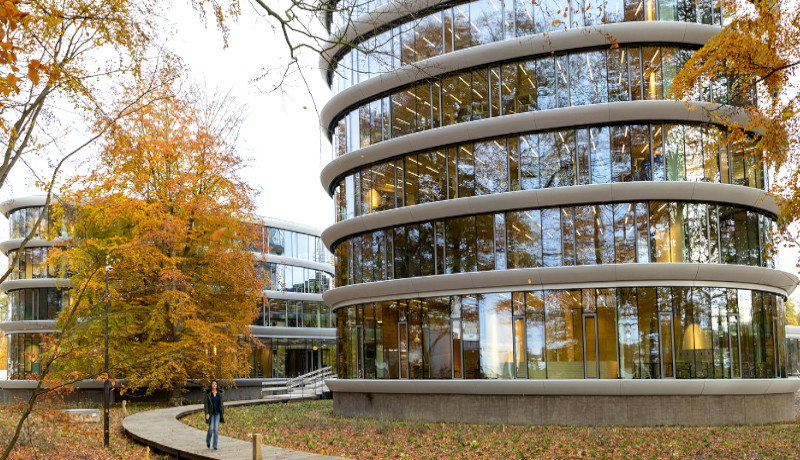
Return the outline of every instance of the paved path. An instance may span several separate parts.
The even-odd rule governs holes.
[[[219,435],[218,450],[207,449],[205,445],[206,433],[191,427],[179,421],[180,418],[194,412],[203,411],[203,404],[193,405],[142,412],[128,416],[122,422],[124,431],[135,440],[181,459],[202,460],[211,459],[252,460],[252,442],[244,441]],[[262,445],[262,459],[301,460],[321,460],[338,458],[270,446]],[[226,408],[238,406],[282,402],[290,399],[299,400],[305,398],[294,396],[269,396],[261,400],[235,401],[225,403]]]

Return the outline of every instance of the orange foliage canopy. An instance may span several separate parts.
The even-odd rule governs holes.
[[[256,302],[263,286],[251,248],[254,240],[252,190],[237,175],[243,164],[234,147],[238,119],[230,115],[230,105],[224,100],[205,105],[198,90],[179,94],[167,88],[162,98],[121,121],[103,137],[98,163],[76,179],[62,201],[79,204],[64,213],[72,239],[56,257],[71,274],[74,305],[60,314],[59,329],[62,333],[59,349],[82,350],[60,365],[61,372],[77,371],[89,375],[103,369],[104,271],[108,259],[110,299],[110,376],[131,379],[133,386],[146,386],[150,389],[176,388],[188,378],[232,377],[246,375],[250,348],[248,326],[257,315]]]
[[[800,143],[800,96],[798,90],[797,67],[800,62],[800,6],[796,1],[782,2],[771,0],[750,1],[738,0],[720,0],[721,5],[732,14],[723,30],[692,57],[674,80],[670,94],[674,99],[697,100],[697,93],[710,83],[723,97],[711,96],[721,103],[713,113],[714,121],[730,126],[728,142],[743,141],[746,133],[757,134],[753,155],[758,155],[761,163],[778,172],[771,189],[782,205],[781,228],[785,230],[800,217],[800,171],[797,154]],[[748,122],[737,122],[743,113]]]

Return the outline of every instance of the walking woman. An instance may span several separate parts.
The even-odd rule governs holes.
[[[210,387],[206,391],[204,405],[205,420],[209,426],[206,439],[207,448],[211,448],[211,440],[213,432],[213,448],[217,451],[218,441],[218,431],[220,423],[225,423],[224,418],[224,403],[221,389],[218,391],[218,382],[213,378],[210,383]]]

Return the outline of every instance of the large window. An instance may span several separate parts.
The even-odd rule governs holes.
[[[253,325],[260,326],[287,327],[300,327],[329,328],[334,326],[329,307],[323,302],[293,300],[271,299],[264,298],[258,301],[259,316],[254,320]]]
[[[770,293],[750,290],[702,287],[620,287],[616,288],[503,292],[379,302],[338,308],[339,378],[400,379],[689,379],[766,378],[785,377],[787,372],[796,372],[797,344],[789,343],[794,360],[787,369],[784,360],[776,358],[784,347],[783,322],[777,318],[783,310],[783,297]]]
[[[59,229],[55,227],[51,220],[49,211],[41,206],[13,210],[8,214],[10,238],[25,238],[33,229],[40,215],[44,209],[45,215],[31,238],[45,239],[49,239],[54,236],[59,236],[50,234],[51,226],[54,233],[58,233]]]
[[[334,340],[313,339],[257,338],[258,343],[253,345],[253,350],[249,359],[250,367],[250,378],[292,378],[327,366],[336,367],[335,353],[337,348]]]
[[[265,282],[265,290],[304,293],[315,293],[320,294],[328,290],[332,287],[333,276],[326,272],[295,266],[273,263],[269,262],[259,264],[259,269]]]
[[[581,0],[546,0],[528,1],[477,0],[445,8],[383,31],[358,43],[339,58],[332,75],[332,89],[337,93],[353,84],[401,66],[461,49],[513,38],[574,28],[628,21],[682,21],[721,25],[724,19],[719,6],[711,7],[711,2],[687,3],[683,0],[608,0],[597,5]],[[358,0],[338,3],[339,8],[333,14],[335,24],[341,28],[346,27],[349,21],[387,2]]]
[[[24,248],[21,252],[15,249],[8,252],[8,257],[9,267],[12,271],[8,279],[27,279],[57,277],[57,270],[49,265],[47,260],[49,251],[49,247],[37,247],[35,248]],[[14,265],[14,257],[18,257]]]
[[[41,372],[41,352],[42,340],[40,334],[20,333],[8,334],[8,371],[9,379],[35,379]]]
[[[628,45],[613,49],[602,49],[547,56],[451,74],[415,84],[367,102],[342,115],[330,128],[335,157],[390,139],[433,128],[475,120],[537,110],[631,100],[662,100],[668,94],[673,77],[694,51],[672,46],[650,46]],[[712,100],[727,101],[725,93],[717,90]],[[634,138],[633,142],[645,142]]]
[[[334,193],[337,221],[394,208],[470,196],[552,187],[634,181],[697,181],[743,185],[756,188],[765,188],[764,175],[751,156],[737,145],[728,146],[724,131],[715,125],[705,126],[687,124],[649,123],[563,129],[479,140],[406,155],[360,169],[342,178]]]
[[[524,210],[456,217],[377,230],[352,237],[339,243],[335,251],[339,286],[368,282],[439,274],[522,268],[619,263],[679,263],[683,262],[748,265],[774,268],[774,262],[764,242],[770,240],[773,230],[774,218],[750,209],[695,202],[651,201],[584,205]]]
[[[58,314],[63,308],[69,304],[69,291],[52,288],[30,288],[26,289],[21,289],[8,292],[8,299],[12,321],[37,320],[55,320]]]
[[[331,262],[331,256],[318,236],[315,236],[274,227],[265,226],[261,227],[261,237],[258,248],[254,248],[257,252],[319,262],[327,263]],[[359,188],[372,189],[372,184],[368,182],[364,185],[359,184]],[[365,208],[357,213],[373,212],[373,208]],[[380,206],[376,205],[374,211],[381,210]],[[376,196],[375,200],[380,204],[380,199]]]

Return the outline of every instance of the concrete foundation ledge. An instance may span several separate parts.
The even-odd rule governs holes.
[[[701,380],[601,381],[378,381],[333,379],[325,382],[333,392],[334,412],[338,415],[424,421],[502,424],[565,425],[616,425],[635,426],[658,425],[711,425],[752,424],[794,421],[794,393],[800,386],[800,379]]]

